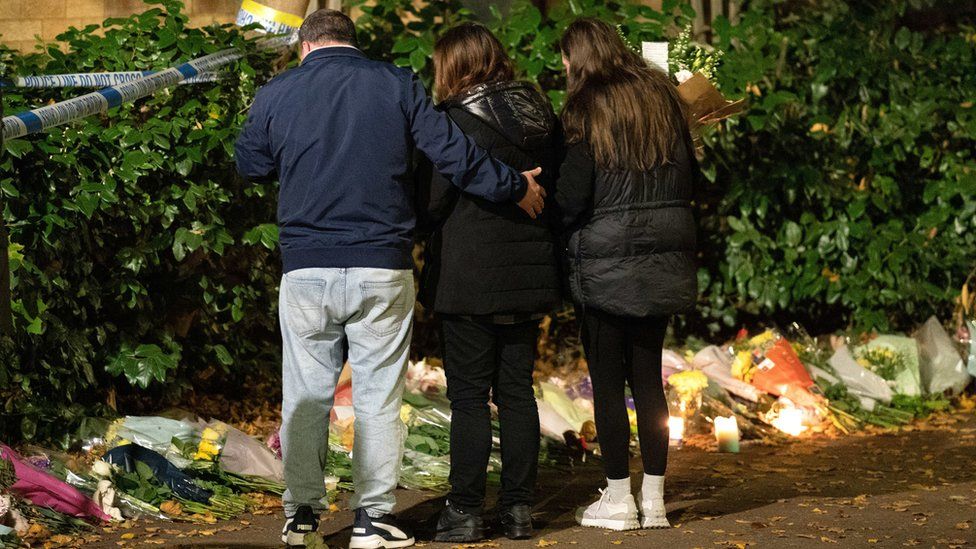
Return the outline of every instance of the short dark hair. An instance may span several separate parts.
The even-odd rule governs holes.
[[[352,45],[356,45],[356,31],[353,21],[346,15],[340,11],[329,9],[320,9],[306,16],[299,30],[299,38],[300,42],[320,43],[330,41],[340,42]]]

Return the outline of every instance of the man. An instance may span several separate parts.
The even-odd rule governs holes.
[[[497,202],[516,201],[532,218],[542,211],[544,192],[533,180],[539,169],[521,174],[490,158],[432,105],[420,83],[410,71],[367,59],[356,47],[353,21],[339,11],[319,10],[308,16],[300,28],[301,66],[278,76],[258,92],[236,146],[238,169],[247,178],[279,177],[278,221],[284,273],[280,288],[279,311],[283,345],[283,397],[281,438],[287,488],[284,498],[286,521],[281,539],[288,545],[303,545],[304,534],[315,531],[325,492],[323,478],[328,442],[328,420],[346,345],[353,379],[353,403],[356,417],[353,461],[355,521],[350,548],[407,547],[415,540],[392,513],[405,431],[399,415],[411,333],[414,298],[411,250],[415,216],[412,204],[412,156],[415,149],[429,157],[435,167],[463,191]]]

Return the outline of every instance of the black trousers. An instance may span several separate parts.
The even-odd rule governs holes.
[[[441,331],[448,396],[451,402],[451,461],[449,502],[461,509],[470,512],[483,511],[487,477],[487,470],[492,444],[490,399],[497,405],[500,428],[502,463],[500,505],[531,504],[536,480],[540,438],[538,410],[534,396],[532,375],[539,324],[534,321],[505,325],[463,318],[441,317]]]
[[[583,319],[583,342],[593,387],[595,419],[606,476],[611,479],[629,478],[629,452],[630,430],[625,398],[625,386],[629,384],[635,404],[639,439],[644,472],[653,475],[663,475],[666,468],[669,437],[668,426],[668,408],[662,380],[662,346],[668,323],[668,317],[628,318],[615,316],[598,310],[586,309]]]

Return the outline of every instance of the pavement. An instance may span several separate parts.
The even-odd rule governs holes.
[[[456,547],[517,548],[544,547],[619,548],[872,547],[976,547],[976,414],[969,412],[939,416],[894,432],[866,432],[838,438],[822,436],[803,437],[775,446],[745,444],[738,455],[693,448],[672,449],[666,488],[667,510],[673,529],[626,532],[613,532],[579,527],[574,520],[575,508],[595,499],[603,478],[597,461],[567,469],[542,471],[534,516],[538,532],[534,539],[519,542],[496,538],[479,544],[453,545],[420,541],[416,546],[437,549]],[[83,547],[277,548],[283,518],[279,509],[209,525],[135,521],[86,537]],[[425,521],[443,505],[443,497],[433,493],[399,490],[397,514],[408,520]],[[320,529],[330,547],[347,547],[353,515],[339,499],[338,510],[323,517]]]

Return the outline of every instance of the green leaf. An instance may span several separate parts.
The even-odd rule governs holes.
[[[8,140],[3,143],[5,149],[8,153],[16,158],[21,158],[33,149],[30,141],[23,139]]]
[[[903,50],[907,48],[911,41],[912,35],[911,31],[906,27],[902,27],[895,33],[895,46],[899,49]]]
[[[216,354],[216,356],[220,363],[226,366],[232,365],[234,362],[233,358],[228,351],[223,345],[218,344],[214,346],[214,350]]]
[[[134,349],[125,344],[118,354],[106,365],[106,370],[114,376],[124,375],[131,384],[145,389],[154,380],[163,383],[167,378],[167,373],[177,367],[179,359],[179,353],[166,353],[156,344],[141,344]]]

